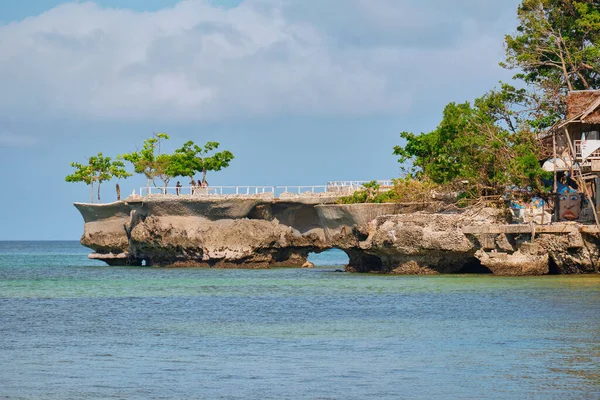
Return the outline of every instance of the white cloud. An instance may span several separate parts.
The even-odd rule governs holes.
[[[0,111],[18,113],[115,119],[220,120],[227,118],[284,115],[373,115],[406,113],[423,93],[448,90],[482,81],[496,81],[506,15],[513,17],[514,11],[502,1],[493,0],[488,7],[449,7],[446,1],[390,0],[334,0],[327,2],[292,0],[247,0],[238,7],[230,9],[215,7],[205,0],[186,0],[171,8],[148,13],[102,8],[93,3],[67,3],[40,15],[0,27]],[[477,5],[480,1],[464,0]]]

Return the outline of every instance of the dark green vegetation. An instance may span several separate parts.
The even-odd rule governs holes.
[[[468,195],[472,197],[505,193],[508,187],[524,188],[533,193],[543,193],[551,189],[543,183],[551,175],[540,168],[540,150],[536,136],[566,116],[566,95],[570,90],[600,89],[600,0],[523,0],[518,10],[519,27],[514,35],[507,35],[505,39],[506,59],[501,66],[519,71],[513,78],[519,82],[519,88],[505,83],[478,98],[474,102],[450,103],[444,109],[442,120],[436,130],[418,135],[403,131],[400,136],[407,142],[402,146],[397,146],[393,149],[409,178],[441,185],[455,185],[459,182],[466,183]],[[363,194],[355,194],[356,200],[378,201],[381,196],[368,196],[368,187]],[[401,197],[394,197],[395,201],[410,201],[399,192]]]
[[[202,182],[198,181],[197,185],[207,185],[206,176],[208,171],[218,171],[229,166],[234,157],[230,151],[216,152],[220,144],[216,142],[207,142],[202,148],[190,140],[172,154],[161,153],[161,145],[164,140],[169,140],[170,136],[165,133],[158,133],[145,140],[141,150],[121,155],[113,162],[110,157],[103,157],[102,153],[89,158],[87,166],[75,162],[70,165],[77,169],[73,174],[66,177],[66,182],[83,182],[93,187],[94,182],[98,182],[98,199],[100,203],[100,183],[115,178],[126,178],[133,175],[126,171],[124,161],[131,163],[135,173],[144,175],[147,180],[147,184],[157,186],[156,179],[160,180],[166,189],[171,179],[177,177],[188,177],[193,180],[193,176],[197,173],[202,173]],[[91,200],[93,203],[93,194]]]
[[[506,59],[502,66],[520,71],[515,77],[525,82],[529,87],[542,111],[551,117],[562,117],[566,114],[565,99],[568,91],[596,89],[600,88],[600,0],[524,0],[518,10],[519,26],[515,35],[507,35],[505,39]]]
[[[407,141],[404,147],[396,146],[393,153],[399,156],[400,163],[412,162],[410,173],[414,178],[427,179],[441,185],[454,183],[458,181],[467,181],[474,194],[487,195],[502,193],[507,186],[529,187],[538,191],[544,190],[542,179],[549,178],[548,173],[541,169],[538,159],[536,135],[524,114],[514,108],[526,100],[526,92],[507,85],[503,85],[499,91],[492,91],[480,98],[476,99],[473,105],[467,102],[461,104],[451,103],[445,107],[440,125],[432,132],[417,135],[407,132],[401,133],[401,137]]]
[[[382,188],[378,181],[373,181],[363,184],[364,189],[356,191],[352,195],[341,197],[338,202],[342,204],[369,203],[411,202],[428,202],[436,192],[441,192],[444,188],[440,185],[436,184],[429,180],[418,180],[411,177],[393,179],[393,188]]]
[[[101,202],[100,193],[101,183],[115,178],[119,179],[133,176],[125,170],[123,161],[117,160],[113,161],[110,156],[105,158],[101,152],[95,156],[89,157],[86,165],[75,162],[71,162],[71,166],[75,168],[75,172],[64,179],[68,182],[83,182],[90,186],[90,202],[94,202],[93,191],[94,183],[98,182],[98,193],[97,191],[98,202]]]

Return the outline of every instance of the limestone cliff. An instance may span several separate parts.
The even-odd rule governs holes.
[[[75,204],[84,217],[85,227],[81,242],[96,251],[92,257],[114,265],[126,263],[132,265],[177,266],[203,266],[260,268],[275,265],[300,266],[304,264],[309,253],[329,248],[314,205],[335,202],[334,198],[305,199],[301,198],[287,201],[255,198],[220,199],[190,198],[159,198],[137,199],[104,205]]]
[[[113,265],[185,266],[262,268],[273,266],[299,267],[305,264],[308,254],[334,248],[343,249],[350,256],[347,271],[399,274],[425,274],[479,272],[490,272],[500,275],[539,275],[551,273],[597,273],[598,247],[597,234],[585,230],[577,224],[562,224],[551,232],[528,233],[520,225],[518,234],[486,233],[486,227],[508,225],[510,218],[503,210],[484,208],[460,210],[429,205],[373,204],[337,205],[332,197],[275,199],[271,198],[184,198],[159,196],[132,199],[105,205],[75,204],[84,218],[85,226],[81,242],[96,252],[89,256]]]
[[[416,211],[412,209],[403,209],[401,205],[381,204],[383,205],[362,204],[349,206],[325,205],[318,207],[326,223],[326,230],[330,240],[349,254],[351,260],[347,270],[358,272],[377,272],[397,274],[424,274],[470,272],[478,272],[479,263],[475,255],[478,248],[476,242],[463,234],[461,228],[465,223],[474,224],[489,224],[503,221],[505,217],[501,211],[493,209],[435,212],[431,210]],[[334,221],[341,221],[353,225],[335,226]]]

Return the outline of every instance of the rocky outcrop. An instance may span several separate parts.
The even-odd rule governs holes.
[[[514,276],[523,275],[564,274],[593,273],[598,271],[598,266],[600,243],[597,227],[573,222],[564,222],[545,226],[527,225],[494,225],[487,227],[488,233],[466,234],[475,239],[475,243],[479,249],[476,255],[482,265],[491,270],[494,274]],[[466,231],[471,231],[470,226]]]
[[[80,204],[76,203],[75,205],[82,215],[85,223],[81,243],[85,246],[94,250],[99,254],[118,254],[128,252],[129,247],[129,243],[126,231],[123,227],[129,223],[131,210],[127,203],[121,202],[97,205],[89,204]]]
[[[496,222],[503,219],[503,213],[493,209],[478,210],[478,212],[458,212],[433,213],[424,211],[393,215],[386,215],[385,207],[377,207],[383,215],[377,216],[370,221],[354,226],[347,236],[343,237],[343,231],[330,230],[329,234],[338,241],[338,246],[350,254],[350,262],[347,269],[354,272],[375,272],[397,274],[429,274],[467,272],[476,271],[480,266],[475,254],[478,248],[475,243],[462,233],[461,227],[465,222],[487,224]],[[347,207],[348,217],[337,219],[349,221],[357,211]],[[320,206],[325,216],[333,206]],[[343,209],[336,209],[339,214]]]
[[[541,252],[548,255],[548,272],[558,274],[577,274],[596,273],[599,271],[600,253],[600,240],[597,234],[591,234],[580,230],[577,224],[567,223],[576,226],[575,230],[567,234],[542,234],[535,238],[535,243],[542,249]]]
[[[439,204],[372,204],[338,205],[335,197],[300,197],[280,199],[266,198],[183,198],[158,196],[132,199],[105,205],[75,204],[84,217],[85,227],[81,242],[95,251],[90,257],[104,261],[111,265],[194,266],[228,268],[264,268],[273,266],[310,267],[307,254],[338,247],[350,256],[346,271],[397,274],[431,274],[485,272],[501,275],[539,275],[551,273],[590,273],[598,271],[599,243],[597,233],[573,223],[565,223],[530,231],[527,225],[507,225],[511,220],[504,210],[490,208],[463,209],[443,208]]]
[[[227,267],[242,266],[256,268],[278,265],[299,266],[305,263],[308,253],[326,247],[321,236],[314,232],[303,234],[291,227],[274,220],[227,219],[211,221],[201,217],[191,217],[173,216],[165,217],[149,216],[135,226],[131,233],[130,253],[134,258],[143,259],[150,265],[165,266],[178,266],[189,265]]]
[[[481,249],[476,252],[476,256],[483,266],[489,269],[496,275],[511,276],[544,275],[549,273],[549,255],[542,246],[531,243],[523,243],[519,250],[511,254],[502,252],[493,252],[489,253]]]
[[[81,243],[96,251],[91,257],[115,265],[188,266],[264,268],[271,266],[301,266],[307,262],[308,253],[322,251],[329,248],[314,204],[333,203],[335,198],[300,198],[282,201],[258,198],[216,199],[204,198],[159,198],[132,199],[117,203],[102,205],[75,204],[86,221]]]

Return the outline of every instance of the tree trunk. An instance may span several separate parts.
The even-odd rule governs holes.
[[[206,183],[206,179],[207,171],[206,169],[203,169],[203,174],[202,183],[204,184]]]
[[[94,204],[94,185],[93,180],[90,184],[90,203]]]
[[[99,180],[98,182],[98,201],[99,205],[101,203],[100,190],[101,186],[101,182]]]
[[[573,91],[573,87],[571,81],[570,75],[567,68],[567,64],[565,59],[564,52],[562,44],[562,38],[561,38],[555,34],[555,42],[559,48],[558,53],[555,53],[559,56],[561,63],[561,67],[563,76],[567,84],[569,91]]]

